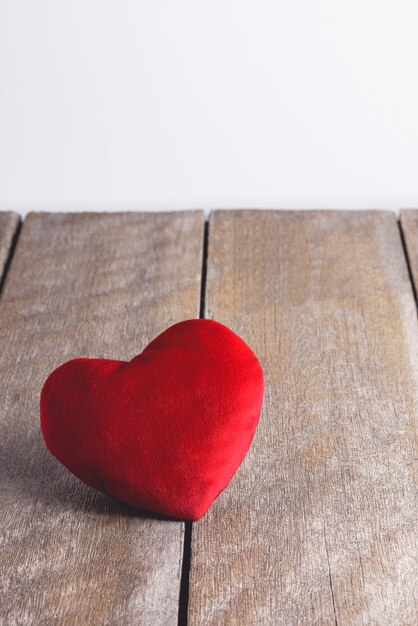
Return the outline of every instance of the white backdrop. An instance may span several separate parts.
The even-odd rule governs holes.
[[[381,208],[418,207],[418,0],[81,0],[0,0],[0,209],[31,210],[160,209],[236,207],[309,208]]]

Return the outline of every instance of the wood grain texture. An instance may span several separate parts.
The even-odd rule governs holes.
[[[401,210],[400,215],[400,222],[408,257],[409,263],[416,294],[418,287],[418,210]]]
[[[202,212],[159,214],[30,214],[24,224],[0,308],[1,480],[0,509],[2,544],[0,548],[1,590],[0,614],[4,624],[81,625],[176,624],[182,559],[184,523],[149,518],[89,488],[76,479],[49,454],[42,443],[39,426],[39,395],[43,381],[50,371],[68,359],[83,356],[129,359],[141,351],[153,337],[174,322],[199,315],[203,222]]]
[[[263,412],[251,450],[230,484],[204,518],[193,525],[189,614],[189,626],[223,624],[320,625],[324,624],[410,626],[418,623],[417,494],[418,333],[416,313],[395,215],[383,212],[219,212],[213,214],[210,222],[206,296],[207,316],[223,322],[240,334],[258,354],[264,367],[266,387]]]
[[[0,212],[0,281],[1,281],[8,258],[13,239],[20,222],[20,218],[19,215],[13,212]]]

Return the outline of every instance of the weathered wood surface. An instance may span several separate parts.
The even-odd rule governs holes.
[[[2,279],[3,274],[8,258],[14,235],[18,227],[20,220],[18,214],[11,212],[0,212],[0,284]]]
[[[416,293],[418,289],[418,210],[410,210],[402,210],[400,213],[400,221],[406,247],[410,268]]]
[[[416,477],[418,452],[417,431],[418,395],[417,391],[418,337],[416,313],[395,215],[383,212],[220,212],[213,213],[210,224],[206,302],[207,316],[227,324],[247,340],[264,364],[266,387],[264,409],[252,448],[233,480],[206,516],[193,526],[189,614],[189,626],[216,624],[273,624],[290,626],[320,624],[409,626],[418,623],[418,578]]]
[[[48,373],[63,361],[78,356],[89,356],[128,359],[141,351],[150,339],[173,322],[199,315],[203,221],[202,212],[163,214],[30,214],[24,224],[0,306],[0,395],[1,468],[0,519],[2,542],[0,549],[1,590],[0,619],[4,624],[91,625],[176,624],[182,557],[184,524],[142,517],[133,510],[89,489],[62,467],[45,449],[40,436],[38,403],[41,386]]]

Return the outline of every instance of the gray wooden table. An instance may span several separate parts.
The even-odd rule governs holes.
[[[211,214],[207,232],[202,211],[172,213],[76,214],[31,213],[20,227],[17,215],[0,213],[0,264],[3,277],[0,311],[1,624],[81,625],[187,624],[370,625],[418,625],[417,436],[418,394],[418,331],[414,282],[418,285],[418,212],[403,211],[399,225],[394,214],[376,211],[342,212],[217,211]],[[63,361],[78,356],[130,359],[168,325],[200,314],[227,324],[251,345],[264,365],[266,384],[264,408],[251,450],[230,484],[203,519],[193,524],[149,518],[85,486],[57,463],[45,449],[40,436],[38,406],[41,384],[49,372]]]

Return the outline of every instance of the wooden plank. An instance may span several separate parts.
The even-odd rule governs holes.
[[[1,282],[3,274],[8,258],[13,239],[20,222],[20,218],[19,215],[13,212],[0,212],[0,282]]]
[[[203,214],[199,212],[154,214],[31,214],[25,222],[0,309],[1,476],[0,515],[3,541],[0,549],[2,594],[0,613],[6,624],[90,625],[95,624],[173,624],[177,621],[184,529],[184,523],[149,518],[83,485],[50,455],[41,441],[38,403],[41,386],[48,373],[63,361],[78,356],[129,359],[142,350],[150,339],[174,322],[199,315]]]
[[[409,263],[416,294],[418,287],[418,210],[402,210],[400,213],[400,222],[409,262]]]
[[[206,303],[208,316],[226,324],[241,335],[258,354],[264,366],[266,383],[264,409],[252,448],[232,482],[205,517],[193,526],[189,614],[189,624],[355,625],[359,624],[416,625],[418,604],[417,501],[414,479],[417,470],[418,356],[418,332],[415,308],[395,215],[384,212],[221,212],[215,212],[210,221]]]

